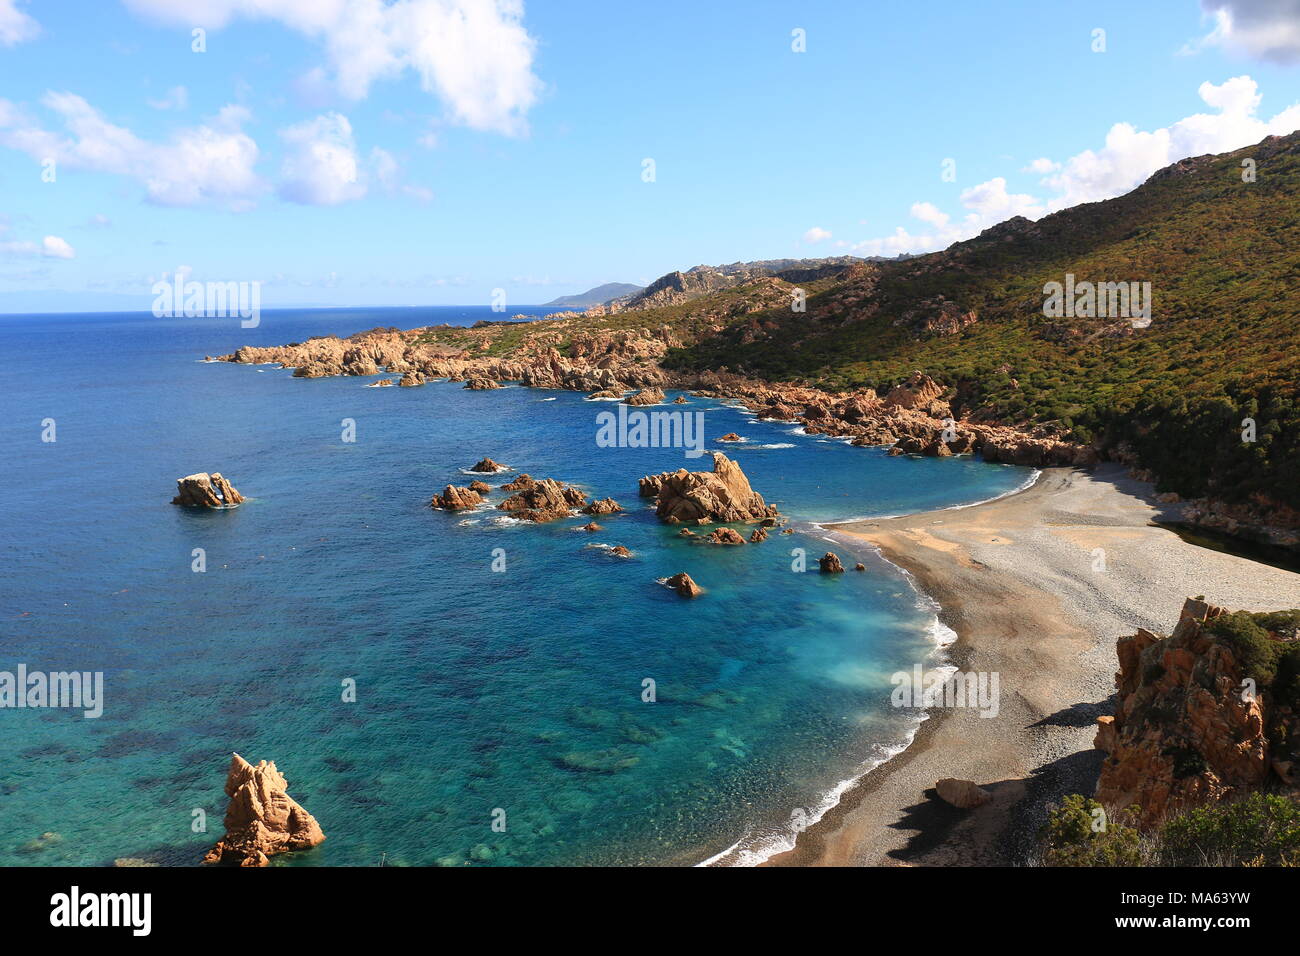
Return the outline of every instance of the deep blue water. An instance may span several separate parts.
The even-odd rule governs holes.
[[[828,546],[811,523],[839,517],[910,512],[989,498],[1022,484],[1029,471],[962,459],[888,459],[882,452],[814,438],[711,400],[692,399],[687,410],[704,410],[710,444],[740,461],[755,488],[797,521],[800,532],[736,549],[691,545],[657,522],[636,491],[639,476],[681,466],[708,467],[674,449],[597,448],[595,414],[616,407],[571,393],[514,388],[476,393],[445,382],[414,389],[365,389],[366,378],[296,380],[285,370],[197,362],[204,355],[369,328],[501,317],[485,309],[297,310],[265,313],[257,330],[226,319],[157,319],[147,315],[0,317],[3,458],[0,462],[0,669],[105,671],[105,715],[94,721],[64,710],[0,710],[0,864],[101,864],[122,856],[195,863],[220,834],[228,753],[275,761],[329,837],[318,849],[276,860],[289,865],[695,863],[740,841],[757,849],[778,840],[796,807],[815,811],[826,792],[908,738],[916,716],[888,707],[889,677],[932,652],[934,619],[901,574],[868,553],[840,555],[868,563],[868,574],[817,575],[815,560]],[[621,501],[629,513],[602,519],[598,535],[573,531],[587,518],[534,527],[498,521],[492,508],[461,516],[428,509],[428,498],[484,455]],[[233,511],[200,514],[169,505],[178,475],[219,469],[251,500]],[[709,593],[684,602],[656,580],[686,569]],[[792,571],[794,548],[806,548],[812,574]],[[623,560],[592,544],[627,545],[635,557]],[[750,441],[721,447],[711,440],[732,430]],[[206,550],[207,572],[191,570],[193,548]],[[342,419],[356,420],[356,442],[341,441]],[[57,442],[40,441],[45,418],[56,420]],[[196,807],[208,813],[208,832],[192,832]],[[357,702],[342,701],[343,680],[356,680]],[[656,681],[657,701],[642,702],[644,679]],[[28,843],[47,831],[60,835],[37,850]],[[505,832],[491,829],[495,809],[505,810]]]

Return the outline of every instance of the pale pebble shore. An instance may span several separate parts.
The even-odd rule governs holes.
[[[1178,519],[1180,506],[1155,503],[1152,485],[1128,477],[1123,467],[1106,464],[1090,471],[1050,467],[1025,491],[968,508],[840,524],[827,529],[863,538],[912,575],[920,588],[941,605],[940,619],[959,635],[947,655],[961,670],[999,673],[1001,705],[997,717],[980,717],[974,709],[932,710],[909,748],[862,778],[819,822],[800,835],[794,849],[773,857],[766,865],[1011,865],[1023,861],[1047,803],[1070,791],[1090,792],[1102,757],[1092,748],[1097,715],[1111,712],[1116,639],[1141,627],[1168,634],[1186,597],[1204,595],[1209,602],[1233,609],[1261,610],[1300,607],[1300,574],[1192,545],[1152,521]],[[934,795],[935,781],[949,776],[972,779],[993,794],[992,802],[971,812],[952,809]],[[1098,547],[1104,555],[1104,570],[1098,570]]]

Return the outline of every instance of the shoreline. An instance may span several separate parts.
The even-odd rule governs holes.
[[[825,530],[869,545],[905,572],[920,594],[938,605],[938,620],[957,635],[955,643],[936,649],[958,670],[999,673],[1002,703],[997,717],[981,718],[973,710],[931,708],[906,749],[861,775],[819,821],[800,834],[793,849],[773,854],[761,866],[907,865],[1011,865],[1022,862],[1047,806],[1069,792],[1091,793],[1102,756],[1091,748],[1096,716],[1110,712],[1116,639],[1144,626],[1167,634],[1185,597],[1204,592],[1215,603],[1235,609],[1271,610],[1300,603],[1300,575],[1188,543],[1153,521],[1172,519],[1181,508],[1156,502],[1151,485],[1129,477],[1123,465],[1105,465],[1089,470],[1044,468],[1033,483],[988,501],[906,516],[826,524]],[[986,806],[970,811],[953,809],[934,795],[934,781],[946,776],[972,779],[993,796]]]

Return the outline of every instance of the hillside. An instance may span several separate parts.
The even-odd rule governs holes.
[[[1031,464],[1084,463],[1102,456],[1149,470],[1161,490],[1199,500],[1187,516],[1198,524],[1239,534],[1254,529],[1273,542],[1296,547],[1300,536],[1300,202],[1300,133],[1228,154],[1181,160],[1123,197],[1064,210],[1035,222],[1014,218],[941,252],[904,259],[775,260],[672,272],[631,297],[578,314],[566,313],[537,322],[370,332],[279,349],[240,349],[230,361],[284,361],[301,375],[372,374],[379,367],[416,378],[481,375],[552,387],[611,390],[667,384],[741,398],[773,417],[799,421],[810,431],[849,436],[860,444],[895,444],[895,452],[938,454],[975,450],[991,460]],[[1046,284],[1084,283],[1150,283],[1151,321],[1142,328],[1123,317],[1045,316]],[[957,420],[958,442],[935,440],[948,415]],[[1257,161],[1258,181],[1242,182],[1243,158]],[[806,312],[791,309],[797,289],[806,296]],[[1254,420],[1253,441],[1243,441],[1243,419]]]
[[[641,291],[643,287],[629,283],[609,282],[598,286],[578,294],[557,297],[549,302],[543,303],[543,307],[553,307],[559,309],[584,309],[603,304],[620,297],[633,295]]]

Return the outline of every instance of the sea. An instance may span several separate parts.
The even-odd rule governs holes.
[[[273,858],[283,866],[753,865],[786,848],[855,781],[906,746],[925,714],[891,705],[894,673],[939,665],[950,634],[908,577],[873,551],[824,527],[839,520],[957,507],[1013,492],[1034,472],[969,458],[899,459],[755,416],[737,404],[695,397],[663,409],[703,414],[707,450],[725,451],[796,530],[737,548],[682,540],[637,493],[640,476],[711,463],[677,448],[602,447],[597,416],[616,407],[579,393],[514,387],[475,392],[445,381],[414,388],[366,388],[375,378],[293,379],[291,370],[203,361],[205,356],[367,329],[502,319],[487,307],[266,310],[255,329],[228,318],[157,318],[147,313],[0,316],[0,439],[0,671],[102,673],[102,715],[69,708],[0,708],[0,865],[108,865],[119,859],[194,866],[221,835],[229,755],[274,762],[328,837],[318,848]],[[466,514],[430,509],[430,495],[480,477],[497,487],[520,472],[557,479],[625,507],[585,533],[586,516],[539,525],[518,522],[489,504]],[[200,512],[170,505],[178,476],[219,470],[248,500],[236,509]],[[706,592],[686,601],[660,582],[685,570]],[[834,549],[850,571],[820,575],[816,558]],[[479,477],[466,471],[487,456],[513,471]],[[731,431],[747,440],[718,444]]]

